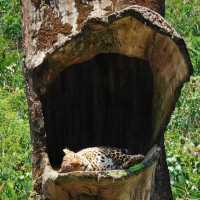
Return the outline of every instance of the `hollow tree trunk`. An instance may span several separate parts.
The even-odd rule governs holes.
[[[164,145],[164,131],[167,125],[184,82],[188,80],[192,69],[191,62],[184,41],[179,35],[162,17],[165,8],[163,0],[142,0],[128,1],[106,0],[102,1],[56,0],[23,0],[22,4],[23,16],[24,50],[25,54],[24,71],[30,117],[30,126],[33,150],[32,155],[33,177],[33,199],[84,199],[121,200],[144,199],[163,200],[172,199]],[[91,146],[103,146],[101,145],[127,148],[131,154],[140,153],[147,155],[142,165],[143,169],[139,172],[131,172],[124,170],[104,174],[98,173],[78,173],[62,175],[57,172],[63,157],[62,150],[66,146],[75,151]],[[159,162],[157,150],[152,154],[146,153],[157,144],[161,149]],[[96,180],[100,174],[102,178],[100,183]],[[90,189],[85,190],[84,186]]]

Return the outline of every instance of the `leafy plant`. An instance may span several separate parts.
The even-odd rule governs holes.
[[[199,0],[170,0],[166,1],[166,17],[168,21],[169,21],[184,38],[186,40],[188,48],[189,48],[191,59],[192,57],[192,62],[194,66],[194,75],[200,75],[200,22],[199,18],[200,14],[200,7]]]
[[[0,200],[11,200],[26,199],[30,191],[31,187],[31,165],[30,160],[31,150],[29,134],[29,129],[27,111],[27,107],[23,90],[20,89],[13,92],[9,92],[4,89],[0,89],[0,145],[0,191]]]
[[[11,89],[18,87],[22,88],[23,82],[21,70],[22,62],[20,46],[21,46],[21,21],[20,8],[20,4],[19,0],[1,0],[0,3],[0,86],[4,87],[10,90]]]
[[[200,120],[200,76],[191,78],[191,82],[186,84],[182,91],[182,95],[178,102],[167,131],[165,141],[167,149],[168,156],[167,160],[169,169],[171,176],[171,182],[175,199],[181,198],[184,199],[192,199],[196,200],[200,198],[200,158],[200,134],[199,136],[200,128],[199,124]]]
[[[21,40],[21,18],[20,9],[21,11],[20,5],[20,1],[18,0],[1,0],[0,3],[0,20],[1,34],[6,38],[15,42],[20,42]]]

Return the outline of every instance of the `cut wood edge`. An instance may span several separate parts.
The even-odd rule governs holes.
[[[142,192],[145,197],[140,199],[148,200],[147,196],[150,196],[151,191],[153,190],[155,169],[159,158],[160,152],[160,147],[154,146],[145,157],[145,159],[140,163],[133,166],[126,170],[120,170],[96,171],[89,172],[83,171],[77,171],[66,173],[59,173],[55,170],[52,169],[50,165],[47,165],[42,176],[42,183],[44,195],[52,200],[57,199],[67,199],[72,195],[75,200],[79,196],[85,194],[85,195],[102,196],[102,199],[109,199],[111,194],[113,199],[121,199],[121,195],[129,195],[133,193]],[[123,199],[129,199],[127,196]],[[147,190],[149,194],[147,195]]]

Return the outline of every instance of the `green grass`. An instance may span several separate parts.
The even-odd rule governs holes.
[[[172,116],[168,129],[165,135],[165,141],[168,159],[167,159],[169,168],[174,199],[193,200],[200,200],[200,19],[199,21],[200,13],[200,7],[199,0],[168,0],[166,4],[166,17],[167,19],[185,39],[188,47],[194,68],[194,73],[190,82],[185,85],[182,91],[181,98],[178,100],[175,111]]]
[[[200,76],[195,76],[197,77],[192,77],[190,82],[185,85],[182,91],[182,95],[178,102],[177,101],[177,106],[173,115],[166,134],[165,141],[167,152],[167,158],[169,169],[171,176],[171,181],[173,192],[175,199],[194,200],[200,199],[200,133],[200,93]]]
[[[200,15],[200,4],[199,0],[166,0],[166,18],[176,29],[184,38],[186,40],[188,49],[189,49],[190,55],[192,59],[192,62],[194,66],[194,75],[200,75],[200,19],[199,21]]]

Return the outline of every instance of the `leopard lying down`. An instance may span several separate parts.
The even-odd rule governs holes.
[[[100,171],[111,170],[122,169],[126,169],[135,164],[143,160],[144,156],[140,154],[136,155],[129,155],[125,153],[127,152],[117,148],[101,147],[90,147],[92,148],[87,148],[80,151],[76,153],[66,148],[64,149],[63,150],[65,154],[59,172],[63,173],[75,171]]]

